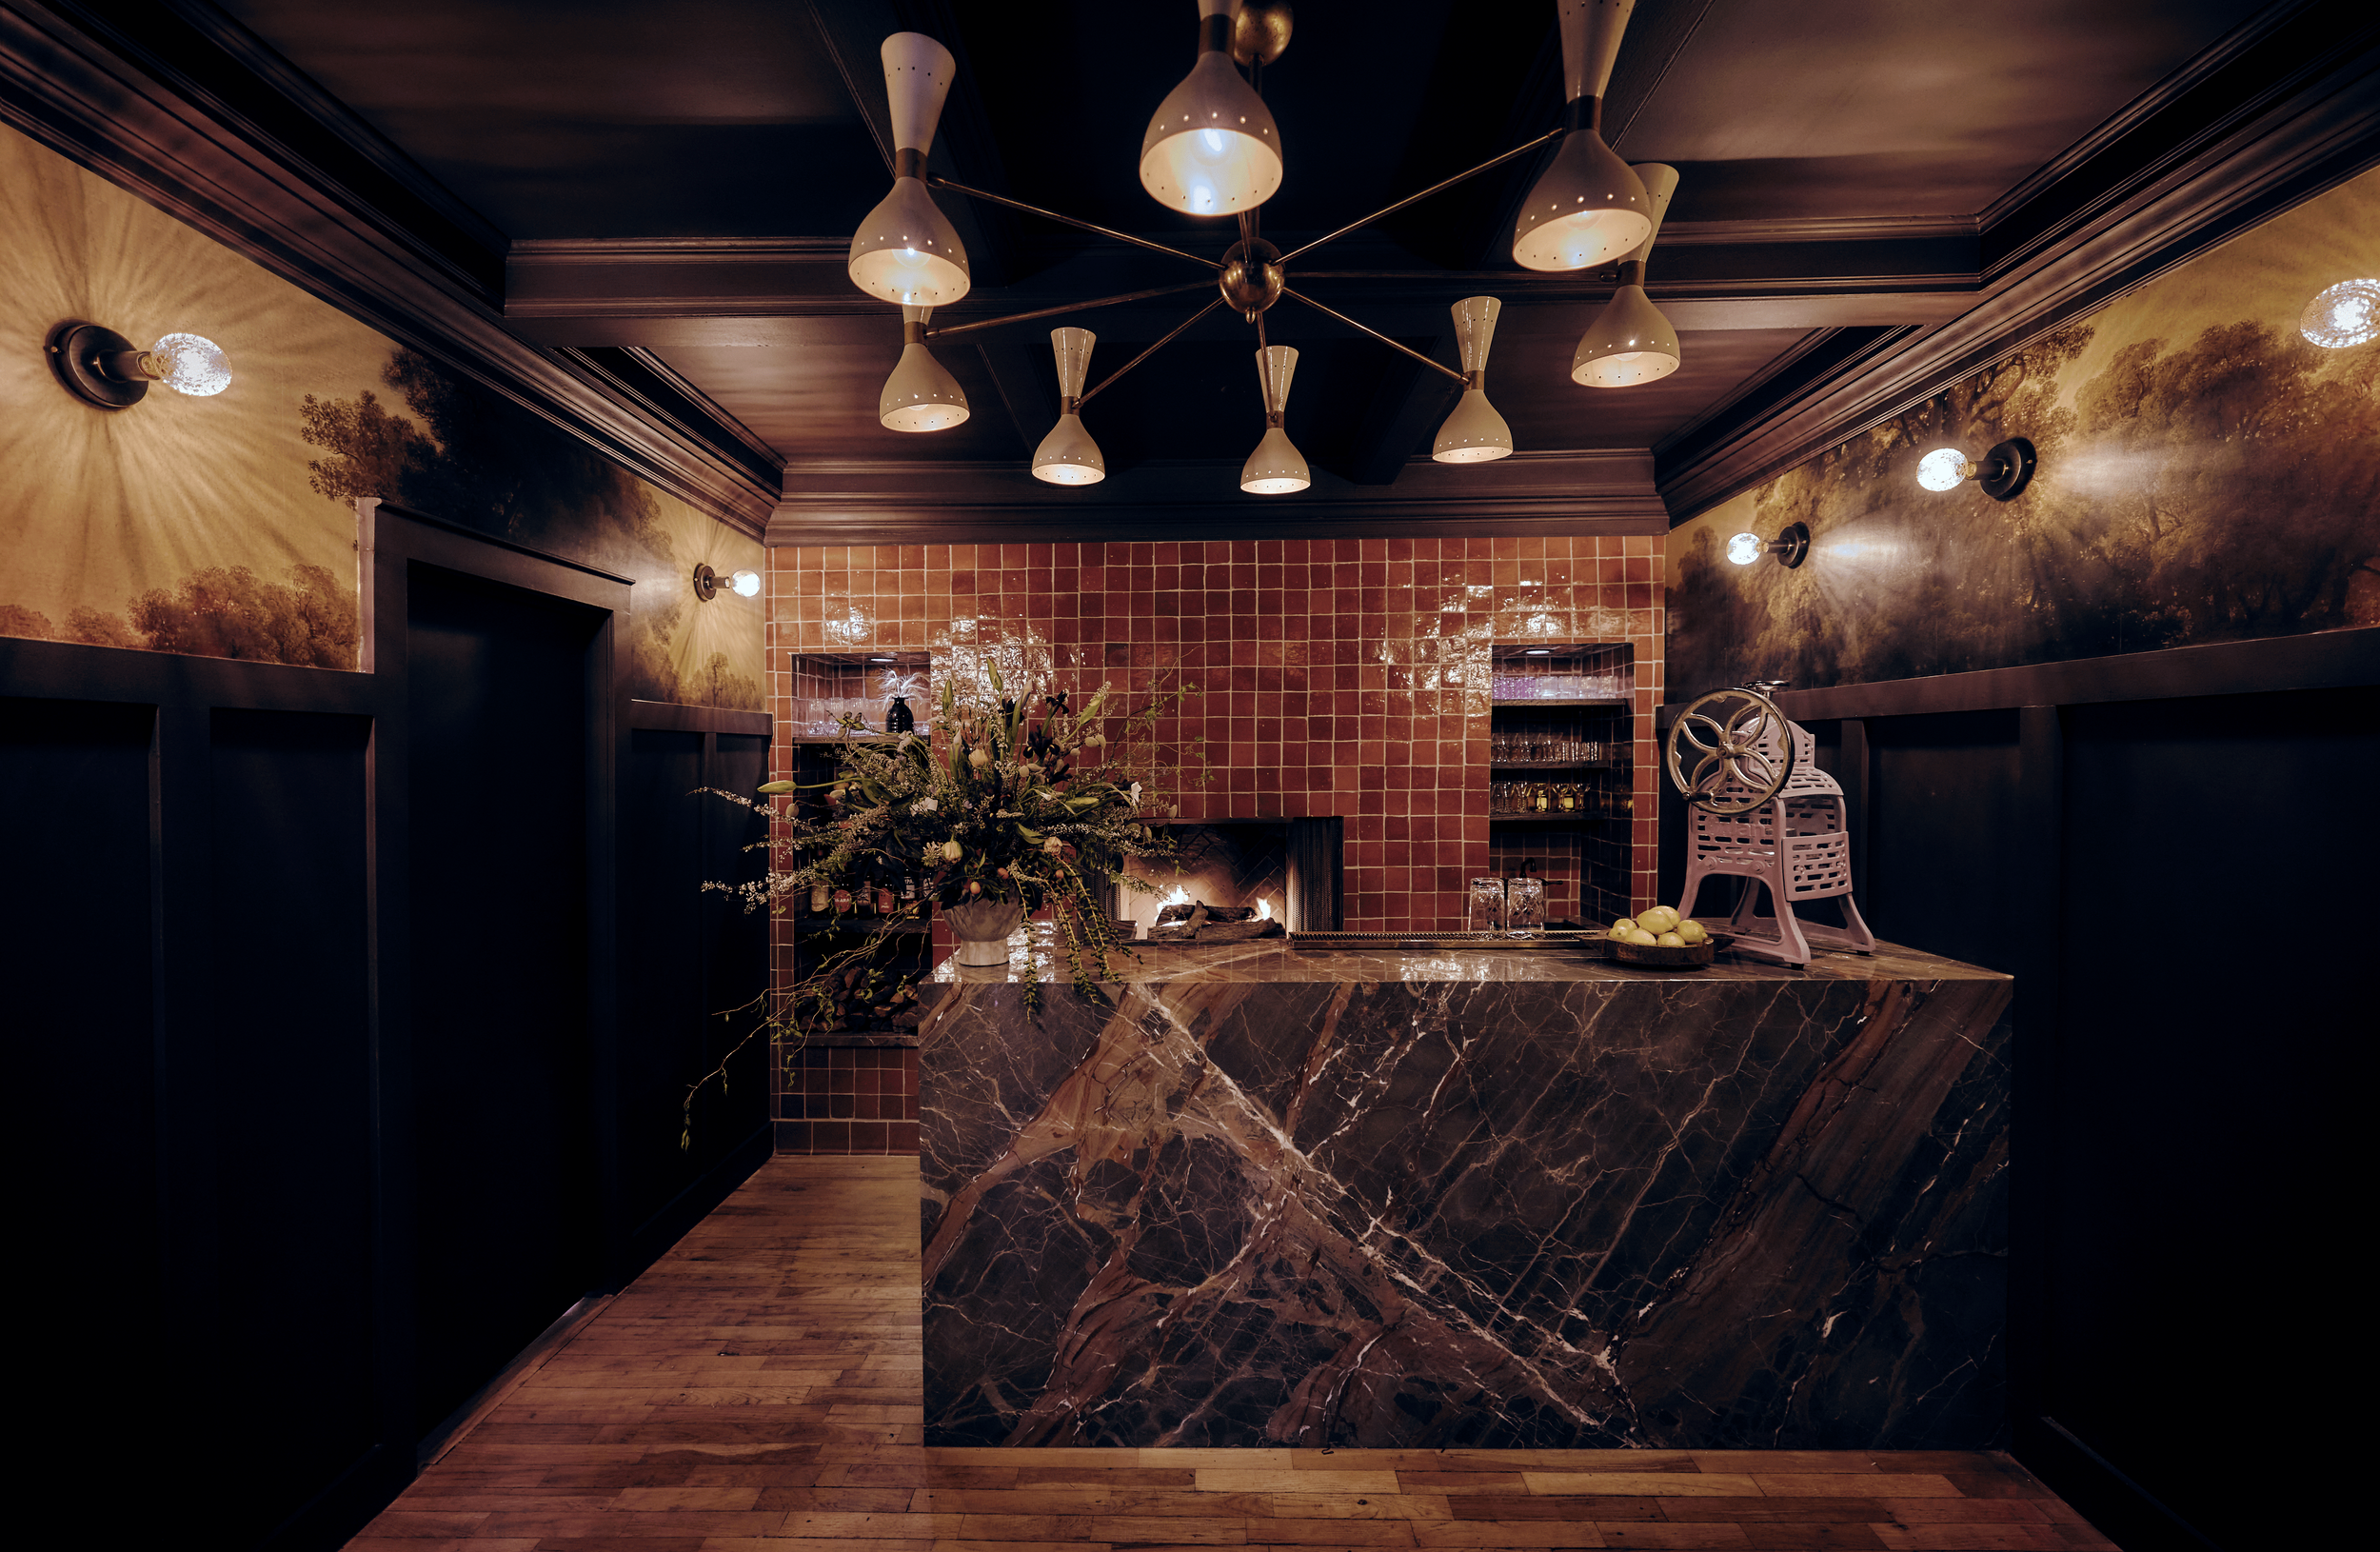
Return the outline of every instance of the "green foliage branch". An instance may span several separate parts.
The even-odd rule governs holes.
[[[1109,953],[1138,954],[1120,937],[1102,896],[1104,884],[1156,895],[1161,885],[1126,869],[1128,861],[1172,862],[1178,846],[1159,820],[1180,812],[1172,792],[1206,780],[1197,746],[1161,745],[1160,729],[1197,687],[1160,685],[1134,709],[1104,684],[1078,709],[1063,689],[1039,697],[1012,695],[997,666],[986,664],[987,692],[944,680],[939,698],[942,747],[914,732],[883,739],[846,735],[835,748],[836,774],[821,783],[769,782],[753,796],[704,789],[776,821],[766,875],[746,883],[706,882],[703,887],[738,897],[747,908],[787,913],[816,887],[840,888],[895,867],[920,880],[920,897],[886,921],[920,920],[927,905],[1016,904],[1032,913],[1048,907],[1072,985],[1090,993],[1105,971]],[[743,1042],[687,1091],[687,1117],[696,1095],[713,1080],[724,1086],[727,1063],[752,1039],[770,1036],[785,1061],[814,1033],[836,1028],[857,1009],[885,1014],[915,1001],[914,986],[871,965],[893,939],[881,931],[823,958],[798,984],[764,995],[762,1019]],[[1024,991],[1028,1006],[1038,1007],[1042,961],[1037,945]],[[822,795],[815,805],[797,801],[803,791]]]

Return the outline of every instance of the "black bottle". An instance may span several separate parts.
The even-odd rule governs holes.
[[[885,716],[885,730],[888,735],[914,731],[915,724],[914,714],[904,695],[895,695],[892,699]]]

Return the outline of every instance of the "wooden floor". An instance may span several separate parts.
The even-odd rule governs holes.
[[[1299,1548],[2105,1548],[2112,1545],[2004,1455],[1776,1452],[928,1449],[922,1446],[914,1159],[778,1158],[534,1372],[349,1545],[358,1552],[557,1552],[567,1547],[620,1552],[1059,1552],[1224,1546]]]

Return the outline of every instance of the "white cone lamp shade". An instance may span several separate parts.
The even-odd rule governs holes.
[[[923,34],[904,31],[886,38],[882,50],[896,146],[894,189],[862,223],[849,247],[848,271],[853,283],[867,294],[899,306],[946,306],[966,295],[971,284],[967,257],[954,229],[935,204],[923,181],[925,162],[945,96],[955,73],[955,59],[944,47]]]
[[[1676,332],[1664,314],[1651,302],[1640,281],[1655,235],[1679,178],[1675,168],[1651,163],[1636,169],[1640,175],[1653,208],[1653,228],[1642,247],[1630,256],[1622,271],[1627,280],[1593,318],[1574,355],[1572,380],[1584,386],[1618,388],[1657,380],[1676,370],[1682,359]]]
[[[1193,215],[1232,215],[1259,207],[1279,189],[1284,171],[1279,132],[1270,111],[1234,65],[1228,51],[1231,0],[1200,0],[1200,50],[1191,71],[1163,101],[1150,122],[1140,156],[1140,176],[1145,189],[1161,205]]]
[[[880,421],[887,429],[905,432],[930,432],[958,426],[968,419],[971,411],[958,381],[930,354],[924,343],[924,327],[932,308],[918,307],[903,307],[903,352],[880,394]]]
[[[1500,302],[1495,297],[1479,296],[1458,302],[1452,308],[1462,366],[1468,382],[1455,409],[1441,427],[1433,446],[1433,460],[1445,463],[1478,463],[1509,456],[1515,449],[1508,425],[1489,402],[1483,390],[1483,379]]]
[[[1643,244],[1652,227],[1646,193],[1636,174],[1604,144],[1599,131],[1600,105],[1635,0],[1559,0],[1559,16],[1572,129],[1561,142],[1553,163],[1534,185],[1517,221],[1512,256],[1520,267],[1542,271],[1575,270],[1611,262]]]
[[[1096,484],[1105,478],[1104,458],[1080,419],[1079,408],[1096,335],[1088,330],[1064,327],[1051,332],[1061,396],[1061,412],[1057,424],[1035,452],[1032,468],[1033,477],[1048,483],[1070,486]]]
[[[1258,350],[1257,359],[1260,388],[1265,400],[1267,428],[1261,440],[1243,466],[1240,487],[1247,493],[1267,495],[1292,493],[1308,488],[1312,482],[1308,465],[1284,431],[1285,408],[1299,353],[1294,348],[1272,346]]]

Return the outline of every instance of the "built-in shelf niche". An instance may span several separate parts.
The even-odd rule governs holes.
[[[847,652],[799,652],[791,654],[791,722],[794,740],[838,738],[837,716],[845,712],[859,716],[869,733],[883,734],[886,711],[895,693],[906,693],[919,731],[928,731],[933,711],[931,670],[929,655],[920,650],[863,649]]]
[[[1625,913],[1629,902],[1634,779],[1634,648],[1627,644],[1520,642],[1492,647],[1488,811],[1491,869],[1509,878],[1531,866],[1546,881],[1548,919],[1572,919],[1594,925]],[[1543,790],[1547,806],[1536,807],[1531,788]]]

